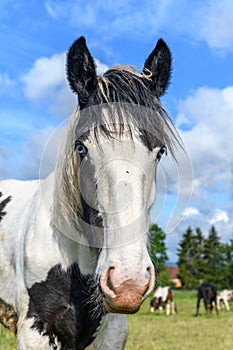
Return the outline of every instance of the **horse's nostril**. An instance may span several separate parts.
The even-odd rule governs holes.
[[[112,282],[111,278],[112,272],[113,272],[115,268],[114,267],[110,267],[104,274],[100,282],[101,288],[104,294],[109,296],[111,298],[115,298],[116,296],[114,288]]]
[[[145,299],[153,289],[154,287],[155,279],[155,275],[154,268],[152,266],[148,266],[146,269],[145,273],[145,277],[148,281],[148,283],[146,287],[145,291],[143,295],[143,299]]]
[[[107,275],[107,287],[112,291],[115,293],[115,291],[111,280],[111,276],[115,268],[114,267],[110,267],[108,270]]]

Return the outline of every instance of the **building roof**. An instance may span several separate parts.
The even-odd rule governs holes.
[[[172,279],[170,280],[175,279],[179,277],[177,276],[179,273],[179,268],[177,267],[167,267],[167,269],[169,273],[169,278]]]

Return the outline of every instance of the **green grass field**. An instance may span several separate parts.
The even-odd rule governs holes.
[[[201,315],[195,318],[196,292],[186,292],[176,291],[175,296],[179,314],[168,316],[158,313],[150,314],[149,299],[145,301],[141,309],[137,314],[128,316],[129,334],[126,350],[218,350],[233,350],[233,309],[229,312],[221,311],[219,315],[214,314],[205,314],[202,301],[200,311]],[[0,350],[16,350],[14,336],[0,326]]]
[[[128,317],[129,331],[129,336],[126,350],[202,350],[233,350],[233,309],[229,312],[221,311],[218,316],[214,310],[213,314],[205,314],[203,302],[201,304],[199,317],[194,317],[197,298],[197,292],[186,292],[176,291],[175,295],[178,311],[177,315],[166,316],[165,314],[160,315],[159,313],[151,314],[149,306],[149,300],[146,300],[139,313]]]

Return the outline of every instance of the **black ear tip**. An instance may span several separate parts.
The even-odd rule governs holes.
[[[82,47],[86,47],[86,40],[84,36],[79,37],[77,40],[74,41],[69,50],[70,51],[72,51],[77,48]]]
[[[76,41],[76,43],[77,43],[81,44],[86,45],[86,40],[84,36],[79,37]]]
[[[165,50],[169,52],[170,52],[169,48],[165,41],[161,38],[157,41],[156,48],[158,50]]]
[[[163,39],[161,38],[157,41],[157,45],[161,46],[166,45],[167,47],[167,45]]]

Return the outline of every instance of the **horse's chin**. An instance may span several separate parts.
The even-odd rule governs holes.
[[[105,298],[104,303],[105,307],[108,312],[111,313],[129,314],[133,314],[137,312],[139,309],[141,305],[129,308],[123,307],[125,308],[120,308],[112,304],[110,304]]]

